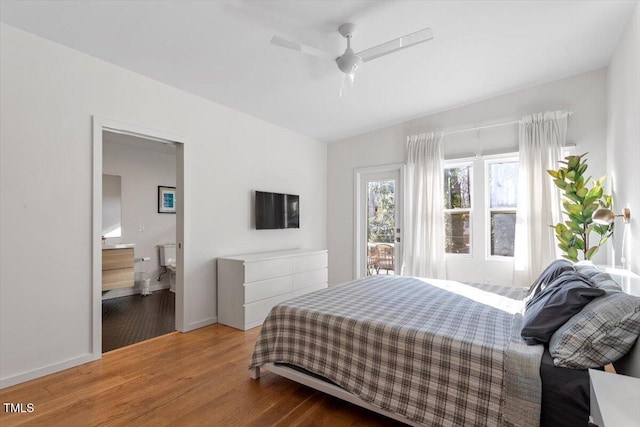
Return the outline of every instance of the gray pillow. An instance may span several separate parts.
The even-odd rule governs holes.
[[[528,295],[527,299],[531,300],[534,297],[561,274],[566,271],[575,271],[573,263],[565,259],[558,259],[560,260],[555,260],[548,265],[534,282],[529,289]]]
[[[588,277],[593,281],[594,285],[598,288],[613,291],[621,291],[622,289],[620,285],[612,278],[610,274],[597,268],[593,264],[588,261],[582,261],[575,264],[575,270]]]
[[[600,367],[619,359],[627,353],[633,345],[640,334],[640,297],[632,296],[620,291],[608,291],[605,296],[593,300],[557,330],[551,338],[549,348],[556,366],[582,369]]]
[[[594,287],[591,281],[586,277],[574,271],[565,271],[557,277],[527,303],[521,333],[522,337],[529,346],[548,342],[555,331],[593,299],[603,295],[605,291]]]

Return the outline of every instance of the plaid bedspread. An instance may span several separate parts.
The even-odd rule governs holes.
[[[527,346],[520,338],[521,312],[526,289],[397,276],[373,276],[292,299],[274,307],[264,322],[250,362],[250,368],[269,362],[296,365],[328,379],[373,405],[401,415],[416,423],[434,426],[539,426],[541,386],[538,372],[543,346]]]

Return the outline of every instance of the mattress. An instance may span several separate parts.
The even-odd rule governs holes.
[[[284,363],[297,366],[327,379],[372,405],[399,415],[415,423],[427,425],[538,426],[542,388],[539,372],[543,346],[527,346],[519,336],[526,289],[397,276],[373,276],[344,285],[323,290],[287,301],[274,307],[266,319],[257,341],[250,364],[252,368],[268,363]]]

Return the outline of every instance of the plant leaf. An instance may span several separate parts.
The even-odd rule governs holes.
[[[580,162],[580,157],[578,156],[569,156],[568,158],[567,156],[568,162],[568,168],[571,170],[575,170],[578,166]]]
[[[566,198],[570,199],[572,201],[578,204],[582,204],[582,198],[581,198],[574,193],[570,192],[569,192],[565,194]]]
[[[573,232],[569,230],[564,230],[566,231],[562,232],[561,236],[563,240],[569,242],[574,237],[574,233]]]
[[[603,195],[603,188],[598,186],[593,186],[589,191],[586,197],[596,197],[596,199],[600,199]]]
[[[581,215],[583,212],[583,207],[580,205],[575,204],[571,204],[567,203],[566,205],[565,203],[565,207],[570,214]]]
[[[583,201],[583,205],[586,206],[597,201],[598,199],[597,197],[593,196],[589,197],[585,197]]]
[[[599,247],[600,246],[593,246],[595,247],[591,247],[585,254],[585,258],[586,260],[590,260],[594,254],[598,251]]]
[[[577,222],[575,223],[581,224],[584,222],[582,216],[580,215],[568,214],[568,216],[571,220]]]
[[[557,234],[560,234],[567,230],[567,228],[564,224],[560,223],[559,223],[555,225],[555,230]]]
[[[567,225],[569,225],[569,229],[575,233],[578,234],[582,234],[583,230],[583,229],[580,224],[574,221],[566,221]]]
[[[556,179],[553,181],[556,186],[561,189],[565,189],[566,185],[566,183],[564,180],[560,179]]]
[[[612,234],[607,234],[603,236],[602,236],[599,242],[598,246],[600,246],[606,242],[609,238],[611,235]]]

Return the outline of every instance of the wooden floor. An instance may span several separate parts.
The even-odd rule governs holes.
[[[259,328],[244,332],[218,324],[187,333],[173,333],[104,354],[103,359],[6,389],[0,390],[0,401],[4,403],[33,403],[34,412],[28,413],[7,413],[0,410],[0,425],[6,427],[18,425],[69,426],[121,425],[184,426],[398,426],[402,424],[267,372],[257,381],[249,379],[248,362]]]

